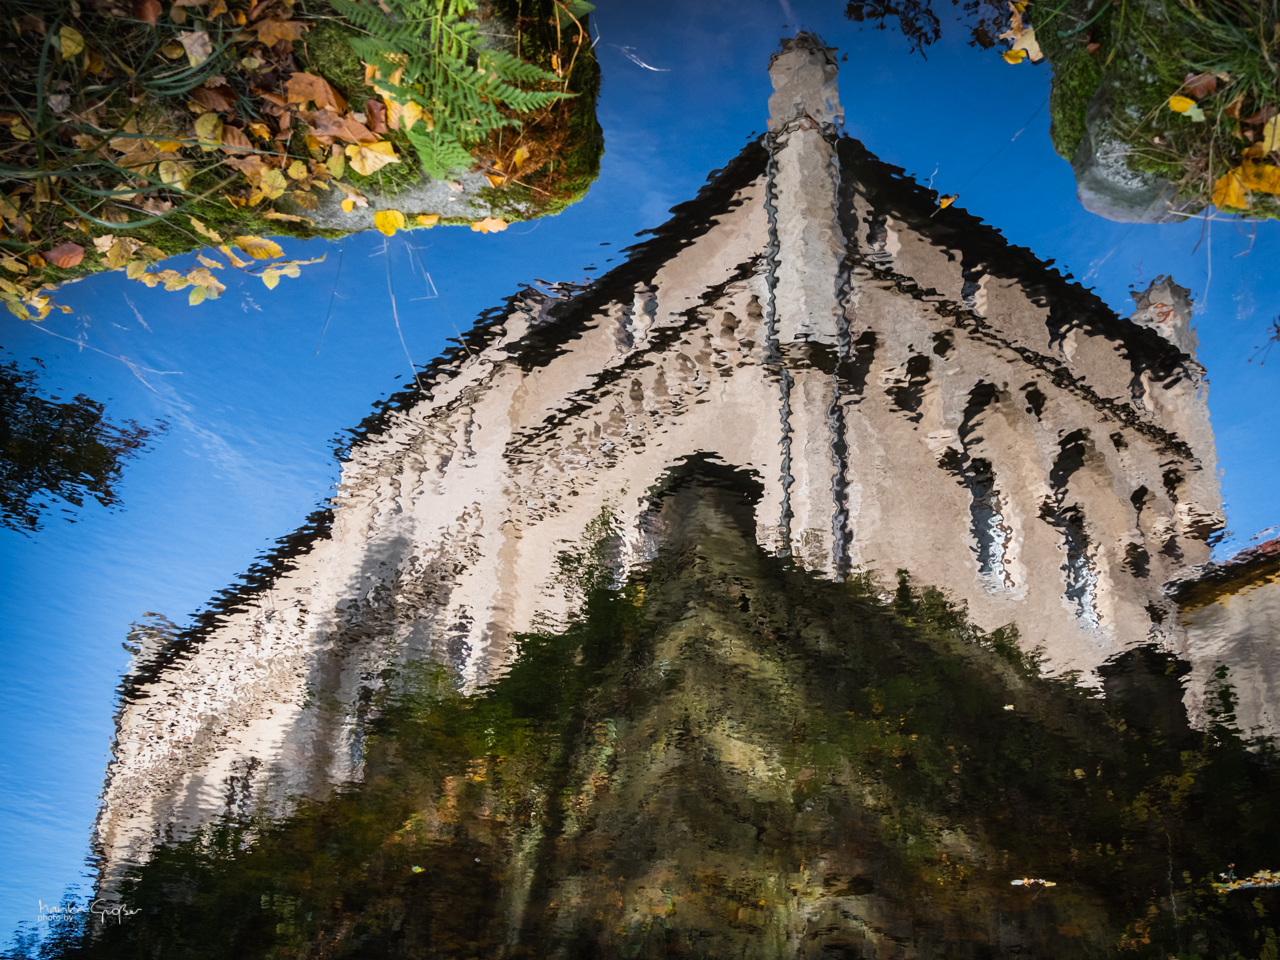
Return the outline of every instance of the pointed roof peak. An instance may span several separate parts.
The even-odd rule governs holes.
[[[769,129],[776,132],[793,120],[807,116],[825,128],[835,128],[843,124],[843,110],[839,105],[837,78],[838,72],[837,49],[826,45],[817,35],[801,30],[795,37],[782,39],[780,51],[771,56],[769,70],[774,90],[769,102]]]

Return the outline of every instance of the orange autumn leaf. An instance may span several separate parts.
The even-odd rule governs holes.
[[[268,18],[255,25],[252,29],[257,30],[259,42],[268,47],[274,46],[278,41],[291,41],[300,40],[307,26],[301,22]]]
[[[491,217],[487,217],[479,221],[472,222],[471,227],[472,231],[484,233],[504,231],[508,227],[508,223],[502,219]]]
[[[319,137],[327,137],[339,139],[352,143],[366,143],[376,141],[377,137],[370,129],[350,116],[340,116],[330,109],[311,111],[304,111],[300,113],[301,118],[310,126],[313,134]]]
[[[309,73],[297,72],[292,74],[286,84],[287,102],[302,104],[313,102],[317,109],[329,109],[339,114],[346,109],[347,103],[340,93],[333,88],[323,77]]]
[[[62,268],[68,268],[76,266],[83,260],[84,248],[72,242],[64,242],[45,253],[45,259],[55,266]]]
[[[1232,208],[1243,209],[1247,206],[1247,199],[1244,185],[1238,170],[1232,170],[1222,176],[1215,184],[1212,197],[1212,204],[1220,209]]]
[[[1249,190],[1274,194],[1280,194],[1280,168],[1274,165],[1264,164],[1245,163],[1238,171],[1243,186]]]

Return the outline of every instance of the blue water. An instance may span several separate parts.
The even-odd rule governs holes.
[[[1091,217],[1076,204],[1070,168],[1052,152],[1048,136],[1048,67],[1006,65],[996,53],[969,48],[958,33],[919,56],[893,31],[860,30],[841,16],[842,4],[706,0],[678,6],[604,0],[593,18],[604,81],[598,110],[607,143],[600,179],[585,199],[559,216],[491,235],[443,227],[416,235],[432,286],[425,283],[403,238],[364,234],[339,243],[285,243],[289,255],[327,258],[271,292],[254,280],[231,285],[221,300],[188,309],[183,295],[147,289],[118,275],[99,276],[67,288],[62,299],[75,310],[37,326],[5,320],[3,345],[12,359],[42,358],[49,392],[86,394],[107,404],[110,416],[171,424],[154,449],[127,467],[121,490],[124,507],[113,514],[91,504],[67,522],[57,513],[34,538],[0,530],[5,591],[0,639],[4,736],[0,751],[0,931],[9,931],[86,878],[85,857],[109,745],[114,689],[129,656],[120,648],[130,623],[153,610],[181,624],[325,499],[338,474],[331,441],[436,354],[479,314],[534,279],[575,280],[603,271],[639,230],[656,225],[764,125],[769,88],[765,67],[779,37],[804,26],[848,54],[840,79],[848,131],[881,157],[938,188],[1024,246],[1080,277],[1119,312],[1128,313],[1128,289],[1170,272],[1195,298],[1230,528],[1237,536],[1221,552],[1280,521],[1272,480],[1280,468],[1280,355],[1263,367],[1257,351],[1280,307],[1280,224],[1245,226],[1224,222],[1132,227]],[[391,317],[387,257],[403,329],[403,344]]]

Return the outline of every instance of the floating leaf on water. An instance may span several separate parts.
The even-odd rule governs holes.
[[[427,214],[417,215],[416,219],[419,224],[424,227],[431,227],[437,224],[440,219],[440,215],[436,214],[426,215]]]
[[[502,219],[491,217],[487,217],[481,220],[472,222],[471,227],[472,231],[484,233],[505,231],[509,224]]]
[[[1020,49],[1004,51],[1001,55],[1004,60],[1011,64],[1016,64],[1020,63],[1027,58],[1027,51]]]

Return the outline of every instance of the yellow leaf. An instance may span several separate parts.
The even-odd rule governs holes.
[[[239,268],[243,268],[251,265],[251,261],[244,260],[236,255],[229,245],[224,243],[219,246],[219,250],[226,256],[233,266]]]
[[[403,213],[397,210],[383,210],[375,213],[374,220],[375,227],[386,236],[393,236],[397,229],[406,229],[406,221]]]
[[[140,260],[134,260],[127,265],[126,272],[126,276],[132,280],[138,280],[146,271],[146,264]]]
[[[113,269],[118,269],[127,265],[132,258],[134,251],[141,246],[140,242],[132,238],[120,237],[115,239],[107,253],[106,260],[109,267]]]
[[[354,144],[346,146],[346,153],[350,160],[350,166],[362,175],[369,176],[387,164],[400,162],[400,158],[396,156],[392,144],[386,141],[380,141],[370,144]]]
[[[306,222],[314,225],[314,221],[304,217],[280,212],[273,210],[269,210],[262,214],[264,218],[269,219],[291,222]]]
[[[472,231],[480,232],[484,233],[504,231],[509,224],[500,218],[486,217],[483,220],[472,222],[471,227]]]
[[[197,232],[217,244],[221,244],[224,242],[222,237],[215,231],[209,228],[202,222],[193,217],[189,216],[189,220]]]
[[[516,149],[513,159],[513,166],[514,172],[518,175],[522,166],[529,158],[531,154],[527,147],[521,145]]]
[[[302,160],[294,160],[287,170],[288,177],[294,180],[300,180],[307,176],[308,172],[308,167]]]
[[[31,320],[30,312],[20,303],[13,301],[6,301],[5,305],[8,310],[23,320]]]
[[[1168,103],[1171,110],[1178,113],[1185,113],[1196,105],[1194,100],[1185,96],[1175,95],[1170,97]]]
[[[945,209],[954,203],[958,198],[958,194],[949,195],[940,197],[938,201],[938,205],[940,209]]]
[[[259,188],[267,199],[276,199],[283,195],[288,186],[288,182],[280,171],[275,169],[268,169],[262,176]]]
[[[194,128],[202,148],[206,152],[210,151],[222,144],[223,119],[216,113],[211,111],[202,115],[195,121]]]
[[[341,201],[342,210],[347,213],[351,213],[353,210],[355,205],[353,199],[348,198]]]
[[[1264,164],[1245,163],[1239,170],[1240,177],[1244,186],[1249,190],[1274,194],[1280,194],[1280,167]]]
[[[1001,55],[1004,60],[1011,64],[1018,64],[1027,57],[1027,51],[1020,49],[1004,51]]]
[[[255,259],[262,260],[282,256],[283,252],[282,248],[273,241],[257,236],[237,236],[235,240],[236,245]]]
[[[207,257],[202,254],[197,254],[197,260],[206,267],[213,269],[224,269],[225,265],[211,258]]]
[[[70,59],[83,51],[85,46],[84,37],[76,30],[69,26],[62,26],[59,32],[61,47],[61,55],[64,60]]]
[[[424,227],[433,227],[440,219],[440,215],[436,214],[431,215],[418,215],[416,218],[417,222]]]
[[[1257,144],[1262,147],[1262,153],[1269,153],[1280,149],[1280,114],[1268,120],[1263,129],[1261,137]]]
[[[268,289],[273,289],[278,285],[279,279],[279,271],[269,268],[262,273],[261,278]]]
[[[189,294],[189,305],[197,305],[205,300],[208,293],[208,288],[200,285],[192,285]]]
[[[182,190],[186,189],[186,179],[190,171],[189,165],[177,161],[167,160],[159,163],[158,172],[162,182]]]
[[[1212,197],[1212,203],[1220,209],[1232,208],[1243,209],[1247,207],[1247,198],[1239,170],[1233,170],[1222,176],[1215,184]]]
[[[336,154],[329,157],[325,164],[327,169],[334,178],[340,178],[345,171],[345,157],[341,154]]]
[[[177,37],[187,55],[190,66],[194,68],[209,59],[213,53],[212,41],[205,30],[180,32]]]

